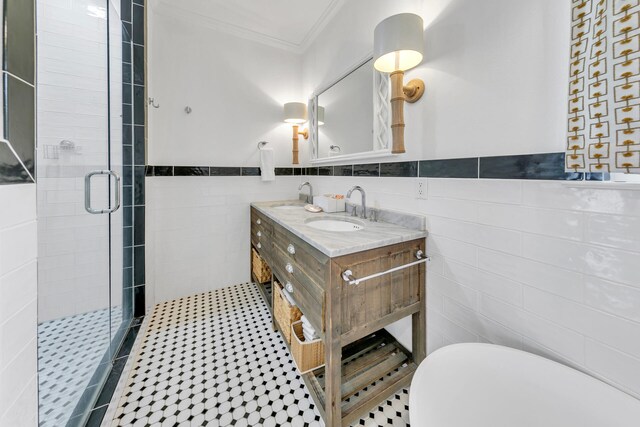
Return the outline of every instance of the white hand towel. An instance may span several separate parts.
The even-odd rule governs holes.
[[[305,335],[305,336],[307,335],[311,337],[317,338],[317,334],[315,330],[311,329],[308,329],[303,327],[303,332]]]
[[[314,335],[310,335],[306,332],[303,331],[303,334],[305,341],[310,342],[310,341],[314,341],[320,338],[319,337],[319,336]]]
[[[275,181],[275,167],[274,152],[272,148],[261,148],[260,151],[261,173],[262,181]]]

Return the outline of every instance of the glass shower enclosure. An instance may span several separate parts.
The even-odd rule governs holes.
[[[39,252],[38,279],[38,324],[39,426],[84,426],[89,411],[95,404],[132,317],[132,294],[123,288],[123,251],[125,230],[122,203],[123,150],[123,113],[128,96],[123,91],[123,52],[123,28],[120,16],[120,0],[37,0],[37,187]]]

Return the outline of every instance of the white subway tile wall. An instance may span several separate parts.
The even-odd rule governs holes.
[[[366,189],[368,206],[420,213],[427,216],[429,232],[427,249],[432,258],[428,273],[428,348],[429,353],[444,345],[460,342],[492,342],[526,350],[563,362],[603,380],[635,396],[640,397],[640,272],[640,191],[611,189],[582,188],[558,182],[508,180],[420,179],[427,183],[427,200],[417,200],[417,179],[402,178],[398,179],[343,177],[302,177],[310,180],[317,193],[344,193],[355,184]],[[389,329],[405,344],[410,343],[409,324],[400,322]]]
[[[109,250],[109,218],[105,215],[89,215],[84,208],[84,175],[92,170],[107,169],[109,154],[112,160],[111,169],[121,174],[122,147],[121,138],[122,108],[116,97],[122,97],[120,84],[112,84],[110,95],[107,79],[107,23],[103,0],[38,0],[38,124],[38,184],[39,288],[38,311],[40,322],[107,308],[109,304],[108,282]],[[112,256],[112,289],[122,289],[122,232],[112,232],[111,242],[114,249]],[[92,204],[96,206],[105,205],[108,192],[105,179],[96,176],[92,181]],[[122,230],[122,209],[111,218],[111,229]],[[108,97],[111,96],[111,153],[108,146]],[[121,77],[121,66],[111,67],[112,82],[118,82]],[[75,150],[61,150],[60,144],[64,139],[75,143]],[[113,306],[121,305],[122,293],[113,291]],[[111,57],[115,64],[120,64],[118,49],[112,49]],[[113,46],[121,45],[113,37],[119,37],[119,26],[115,26],[117,36],[112,35]]]
[[[249,280],[249,202],[297,198],[297,184],[309,179],[316,193],[343,193],[356,184],[365,188],[369,206],[425,214],[429,230],[428,253],[432,258],[428,272],[428,351],[456,342],[490,342],[527,350],[562,362],[589,373],[640,398],[640,377],[636,374],[640,363],[640,244],[640,191],[578,188],[560,182],[538,181],[296,176],[277,178],[275,183],[263,184],[255,177],[147,177],[147,232],[148,305],[211,290],[219,283],[240,283]],[[407,320],[389,328],[405,345],[410,345],[410,329]],[[417,184],[420,179],[427,184],[427,200],[417,199]]]
[[[275,182],[262,183],[259,177],[151,177],[146,179],[146,281],[147,308],[157,303],[217,289],[222,285],[245,283],[250,280],[250,213],[249,204],[254,201],[289,200],[298,197],[297,188],[300,182],[300,176],[278,176]]]
[[[36,334],[37,328],[37,260],[36,187],[32,184],[0,186],[0,266],[0,403],[0,426],[37,426],[37,386],[36,382],[37,364]]]

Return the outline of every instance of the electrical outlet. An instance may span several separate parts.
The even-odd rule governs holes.
[[[419,199],[427,199],[427,185],[426,180],[418,180],[416,191],[416,198]]]

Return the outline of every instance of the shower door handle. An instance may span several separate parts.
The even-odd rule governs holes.
[[[88,173],[85,177],[85,210],[91,214],[99,214],[112,213],[118,210],[120,206],[120,178],[116,172],[109,170],[97,170]],[[100,210],[91,208],[91,178],[96,175],[105,175],[114,176],[115,182],[114,207]]]

